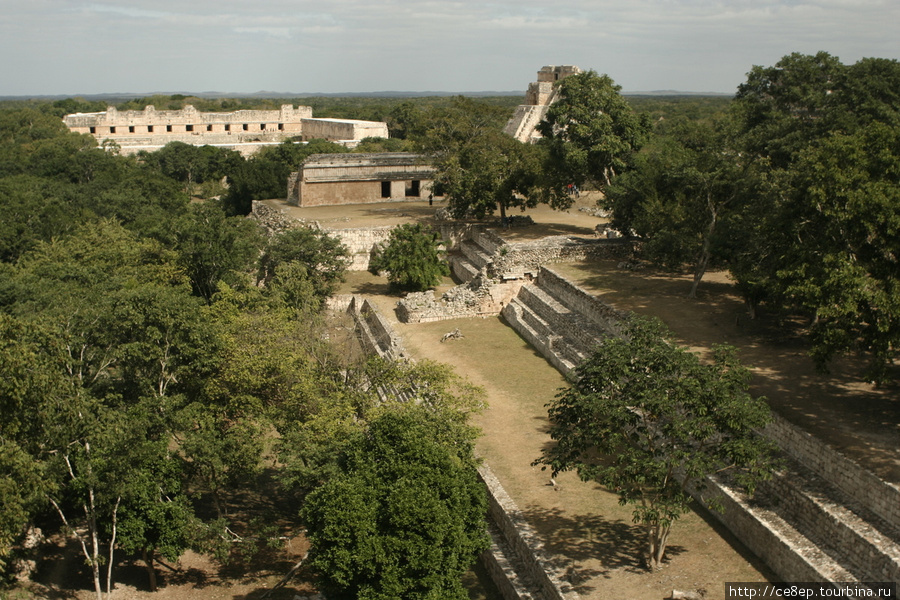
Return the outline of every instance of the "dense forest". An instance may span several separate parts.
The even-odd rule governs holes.
[[[343,276],[347,249],[327,234],[302,228],[268,237],[246,216],[254,199],[283,197],[288,173],[310,154],[348,150],[320,139],[303,145],[288,142],[245,159],[234,151],[174,143],[158,151],[126,157],[99,147],[91,136],[69,133],[59,117],[70,112],[106,109],[95,101],[11,101],[0,106],[0,571],[12,578],[30,526],[72,537],[81,549],[99,600],[109,593],[121,557],[142,557],[153,588],[156,556],[174,560],[190,547],[228,561],[249,548],[236,540],[266,540],[265,517],[250,530],[235,530],[230,505],[237,491],[254,485],[265,468],[289,518],[307,529],[322,590],[353,594],[379,589],[398,599],[439,590],[442,598],[465,598],[459,577],[486,542],[483,519],[485,498],[475,479],[474,432],[466,417],[483,406],[482,393],[439,364],[388,364],[328,343],[323,302]],[[762,309],[805,317],[814,357],[824,368],[839,353],[858,351],[870,358],[869,380],[891,383],[900,329],[900,246],[900,65],[894,60],[866,59],[850,66],[824,53],[788,56],[773,67],[754,67],[734,97],[622,97],[610,78],[591,72],[563,80],[561,99],[548,114],[541,143],[525,146],[500,133],[519,98],[385,98],[209,99],[181,96],[123,99],[117,108],[179,108],[189,103],[204,111],[276,107],[283,102],[313,105],[316,115],[387,121],[392,140],[365,140],[356,151],[418,150],[432,156],[453,215],[477,218],[544,203],[561,208],[571,202],[570,185],[602,190],[615,227],[634,239],[642,257],[664,268],[693,270],[696,288],[708,268],[729,268],[752,313]],[[347,545],[347,524],[367,533]]]

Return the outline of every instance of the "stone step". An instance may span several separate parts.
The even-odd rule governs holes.
[[[582,356],[587,356],[600,341],[606,337],[607,333],[591,320],[577,312],[569,309],[555,297],[539,286],[531,285],[522,288],[518,295],[519,299],[532,310],[543,318],[548,324],[552,333],[563,336],[567,342],[574,346]]]
[[[564,373],[572,372],[581,359],[571,345],[559,343],[559,336],[553,335],[549,325],[536,313],[516,297],[511,300],[503,309],[501,313],[509,325],[553,364],[559,370]]]
[[[492,576],[496,584],[499,580],[504,583],[498,585],[504,599],[527,600],[544,600],[545,596],[541,592],[535,582],[528,575],[528,571],[523,561],[513,549],[495,524],[489,523],[488,531],[491,539],[490,557],[483,557],[489,571],[498,570],[502,571],[502,577]]]
[[[900,532],[883,520],[854,502],[813,472],[791,459],[787,459],[785,470],[764,486],[774,509],[831,557],[842,564],[862,581],[893,581],[900,584]]]
[[[700,492],[695,490],[691,493],[697,498],[717,497],[725,509],[723,513],[715,512],[711,513],[734,533],[756,556],[764,557],[769,566],[785,581],[836,582],[855,583],[861,581],[844,566],[818,547],[816,543],[808,538],[774,508],[772,500],[768,494],[759,492],[751,499],[720,477],[709,477],[707,481],[707,488]]]
[[[492,256],[480,246],[472,240],[465,240],[458,246],[463,255],[480,270],[482,268],[492,262]]]
[[[476,277],[480,271],[478,267],[469,260],[466,256],[459,254],[454,254],[449,257],[449,262],[452,274],[463,283],[467,283]]]

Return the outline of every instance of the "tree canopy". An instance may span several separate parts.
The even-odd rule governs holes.
[[[367,600],[422,599],[464,599],[469,596],[461,586],[461,576],[488,544],[486,529],[486,491],[477,476],[470,438],[442,422],[441,417],[425,408],[410,407],[400,412],[386,413],[373,421],[365,432],[357,435],[343,448],[338,474],[310,494],[301,511],[312,546],[309,562],[321,575],[323,592]]]
[[[633,154],[646,143],[650,130],[649,117],[637,114],[619,93],[621,89],[608,75],[599,75],[592,70],[566,77],[559,82],[558,100],[551,105],[538,129],[544,138],[550,154],[551,184],[556,196],[562,196],[568,184],[574,184],[582,188],[588,183],[601,188],[609,184],[616,175],[625,172],[630,165]]]
[[[556,442],[537,460],[555,473],[574,469],[583,481],[596,481],[619,495],[620,504],[634,505],[633,519],[647,531],[645,561],[650,570],[661,567],[672,525],[690,507],[689,487],[702,486],[705,476],[726,471],[751,492],[759,481],[769,476],[774,446],[756,433],[770,419],[767,404],[747,392],[751,372],[739,363],[730,347],[715,347],[711,364],[702,363],[697,356],[675,345],[665,327],[658,321],[633,315],[626,323],[621,336],[603,339],[590,357],[577,367],[575,384],[561,391],[549,405],[550,437]]]
[[[386,244],[376,250],[371,260],[369,269],[374,273],[388,271],[388,280],[393,288],[408,291],[423,291],[437,285],[443,277],[449,275],[449,267],[443,259],[441,249],[442,244],[437,233],[430,231],[420,224],[403,224],[393,229]]]
[[[894,141],[900,136],[900,107],[895,86],[900,80],[900,62],[884,59],[864,59],[848,67],[835,58],[822,51],[814,56],[791,54],[770,68],[754,67],[735,98],[735,111],[743,154],[757,164],[761,175],[743,206],[740,225],[733,238],[739,247],[732,261],[732,272],[749,295],[769,300],[774,306],[799,311],[809,317],[813,356],[823,368],[834,355],[853,350],[865,352],[871,361],[866,378],[883,382],[900,343],[900,306],[897,302],[897,230],[900,219],[900,155]]]

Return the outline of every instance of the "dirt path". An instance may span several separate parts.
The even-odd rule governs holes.
[[[722,597],[725,581],[763,581],[772,575],[727,532],[696,513],[687,514],[675,526],[667,566],[653,575],[641,569],[638,557],[643,541],[642,532],[631,523],[631,511],[618,505],[616,497],[595,485],[580,482],[572,473],[558,477],[559,491],[548,484],[550,475],[530,466],[548,440],[545,404],[564,383],[562,376],[500,319],[466,319],[414,325],[399,324],[392,313],[397,298],[374,296],[383,315],[392,322],[412,355],[446,363],[487,390],[490,406],[477,420],[484,433],[477,448],[544,540],[549,551],[570,575],[584,599],[625,600],[665,597],[673,590],[707,589],[709,598]],[[440,344],[441,335],[458,327],[465,337]],[[376,285],[359,280],[358,284],[372,291]]]

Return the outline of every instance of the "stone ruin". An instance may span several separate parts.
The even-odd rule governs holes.
[[[517,107],[513,115],[505,127],[504,132],[521,142],[528,143],[534,142],[542,137],[536,128],[546,115],[550,106],[558,97],[558,87],[554,84],[570,75],[581,73],[581,69],[576,66],[545,66],[537,73],[537,81],[530,83],[526,95],[524,104]]]
[[[312,107],[285,104],[278,110],[240,110],[232,112],[202,112],[190,105],[178,110],[158,110],[150,104],[142,110],[119,111],[111,106],[100,112],[67,114],[63,118],[64,124],[73,132],[93,135],[101,145],[107,141],[115,142],[122,154],[135,154],[142,150],[156,150],[174,141],[195,145],[214,145],[234,149],[247,156],[267,145],[276,145],[288,139],[308,140],[323,139],[353,147],[366,137],[389,137],[387,125],[382,122],[342,119],[313,119]]]

